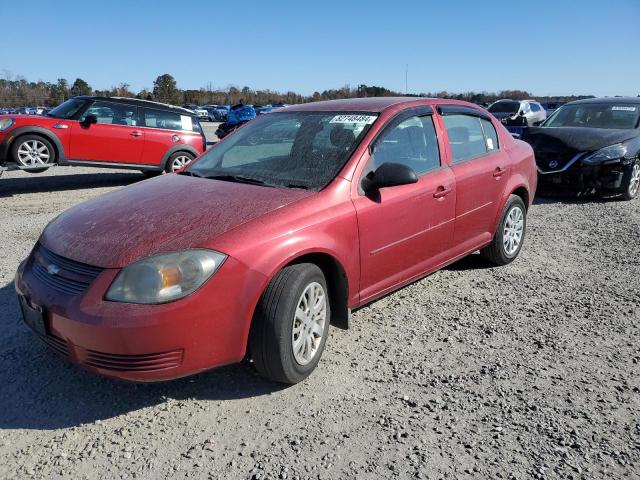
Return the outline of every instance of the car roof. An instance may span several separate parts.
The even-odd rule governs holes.
[[[322,101],[293,105],[284,108],[284,111],[350,111],[373,112],[379,113],[392,106],[403,104],[409,104],[419,102],[426,105],[438,102],[443,102],[457,104],[466,104],[463,102],[458,102],[454,100],[420,97],[368,97],[366,98],[358,98],[334,100]]]
[[[147,100],[125,97],[115,97],[93,96],[78,96],[72,98],[90,100],[102,100],[116,103],[120,103],[163,110],[167,110],[185,113],[192,113],[192,111],[188,109],[163,103]]]
[[[634,105],[640,105],[640,97],[605,97],[601,98],[594,98],[578,100],[567,103],[566,105],[585,104],[604,104],[608,105],[612,104],[621,105],[629,104]]]

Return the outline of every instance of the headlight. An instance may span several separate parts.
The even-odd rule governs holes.
[[[12,118],[6,118],[0,120],[0,132],[9,129],[15,122],[16,121]]]
[[[589,165],[593,165],[611,160],[616,160],[624,157],[627,153],[628,149],[627,145],[623,144],[615,144],[601,149],[588,156],[581,161],[581,162]]]
[[[152,256],[138,261],[127,266],[119,273],[106,294],[106,300],[121,302],[141,304],[154,304],[170,302],[184,297],[195,291],[215,273],[227,257],[223,254],[214,251],[201,249],[195,249]]]

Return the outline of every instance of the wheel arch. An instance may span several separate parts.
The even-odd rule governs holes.
[[[60,139],[54,134],[45,128],[37,126],[24,126],[16,128],[7,135],[6,145],[7,152],[10,152],[13,144],[20,138],[26,135],[38,135],[48,140],[52,145],[55,151],[56,157],[56,161],[53,163],[58,163],[66,158],[65,155],[64,147]]]
[[[186,152],[192,154],[196,159],[199,155],[199,152],[193,147],[189,145],[183,144],[175,145],[166,151],[162,158],[160,163],[160,167],[165,170],[170,157],[174,154],[180,152]]]

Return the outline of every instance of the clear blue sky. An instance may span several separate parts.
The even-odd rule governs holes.
[[[181,88],[200,88],[211,82],[216,88],[234,85],[304,93],[362,83],[403,91],[405,86],[405,64],[409,65],[409,92],[526,89],[537,95],[583,94],[606,95],[640,95],[640,0],[579,1],[521,0],[500,1],[458,0],[401,0],[243,1],[90,0],[78,1],[0,1],[0,30],[4,39],[0,51],[0,75],[4,69],[31,80],[84,79],[94,88],[109,88],[124,80],[134,91],[151,86],[158,74],[172,73]]]

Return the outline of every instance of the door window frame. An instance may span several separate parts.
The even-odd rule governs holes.
[[[446,133],[448,146],[450,157],[450,165],[453,166],[463,164],[467,162],[475,160],[498,153],[502,150],[502,143],[496,127],[489,114],[473,108],[459,105],[444,104],[438,106],[437,110],[442,120],[443,127]],[[449,115],[464,115],[489,121],[492,125],[495,131],[498,144],[496,149],[480,154],[457,161],[453,157],[453,151],[451,147],[451,143],[444,118]],[[487,149],[486,142],[487,137],[485,133],[483,123],[478,119],[480,125],[484,140],[485,149]]]
[[[135,117],[138,125],[126,125],[114,124],[96,123],[96,125],[106,125],[118,127],[135,128],[141,128],[141,107],[130,103],[120,102],[114,102],[106,100],[99,99],[95,99],[87,103],[87,105],[82,112],[78,117],[78,120],[81,124],[85,115],[92,106],[99,102],[114,105],[128,107],[136,111]]]

